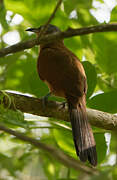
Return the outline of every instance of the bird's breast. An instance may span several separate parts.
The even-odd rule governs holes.
[[[41,49],[40,52],[37,65],[38,72],[41,80],[43,80],[48,86],[51,92],[57,96],[65,97],[66,95],[67,94],[68,94],[75,97],[82,96],[84,93],[85,75],[85,73],[82,65],[75,55],[68,50],[64,47],[65,48],[49,48]]]

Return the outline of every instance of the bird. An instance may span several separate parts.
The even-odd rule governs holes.
[[[86,105],[87,83],[87,78],[82,64],[77,56],[70,50],[64,45],[64,40],[59,39],[61,40],[57,40],[50,42],[46,42],[42,44],[40,44],[40,49],[38,58],[37,63],[37,69],[40,79],[46,83],[49,88],[50,92],[51,93],[56,96],[59,96],[65,98],[68,105],[69,116],[71,124],[74,144],[76,151],[77,156],[79,156],[79,158],[82,162],[86,162],[88,159],[89,163],[93,166],[97,166],[97,158],[96,145],[92,129],[89,123],[86,111]],[[46,27],[44,34],[43,35],[43,36],[61,32],[61,31],[57,26],[50,24]],[[37,28],[29,28],[25,31],[30,31],[35,33],[39,36],[40,32],[44,29],[45,25],[43,25]]]

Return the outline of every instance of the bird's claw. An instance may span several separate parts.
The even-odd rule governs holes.
[[[66,109],[65,108],[65,107],[67,103],[68,102],[62,102],[60,105],[59,111],[60,110]]]
[[[42,102],[43,109],[44,108],[45,108],[48,102],[48,99],[50,95],[51,97],[51,92],[49,92],[49,93],[41,98]]]

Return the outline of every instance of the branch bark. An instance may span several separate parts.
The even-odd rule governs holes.
[[[10,106],[10,108],[15,110],[16,108],[23,112],[41,116],[45,116],[54,118],[66,121],[70,122],[69,121],[69,116],[67,108],[61,109],[61,103],[59,102],[52,101],[48,101],[46,108],[46,109],[43,108],[43,104],[42,100],[37,98],[21,95],[8,92],[7,93],[8,96],[4,96],[3,99],[2,103],[7,107],[9,106],[9,99],[11,99],[12,100]],[[88,118],[91,124],[92,125],[103,129],[115,131],[117,130],[117,116],[115,115],[100,111],[91,109],[87,109]],[[0,92],[0,96],[3,96],[3,94],[4,93]],[[14,106],[15,104],[15,108]]]
[[[18,132],[4,126],[5,125],[0,125],[0,130],[1,130],[9,134],[13,135],[19,139],[31,144],[38,148],[43,150],[50,154],[53,158],[59,161],[66,166],[71,167],[69,168],[74,168],[75,170],[79,170],[85,173],[92,175],[98,175],[99,173],[96,169],[86,166],[82,163],[79,161],[72,158],[71,156],[67,155],[60,150],[57,149],[49,145],[43,143],[38,140],[35,139],[27,136],[23,135],[23,133]]]
[[[117,31],[117,23],[113,23],[115,24],[105,24],[101,25],[93,26],[82,28],[74,29],[70,28],[67,30],[63,32],[58,32],[53,34],[47,35],[44,36],[38,39],[38,38],[33,39],[23,42],[18,43],[9,47],[1,49],[0,52],[0,57],[2,57],[9,54],[14,53],[27,49],[31,48],[36,45],[53,41],[60,39],[68,38],[74,36],[79,36],[93,33],[100,32],[104,32]]]

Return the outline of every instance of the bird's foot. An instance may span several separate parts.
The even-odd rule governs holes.
[[[41,98],[42,102],[42,103],[43,108],[45,108],[48,102],[48,98],[50,97],[52,93],[50,91],[49,93]]]
[[[60,105],[59,111],[60,110],[64,110],[66,106],[67,102],[62,102]]]

